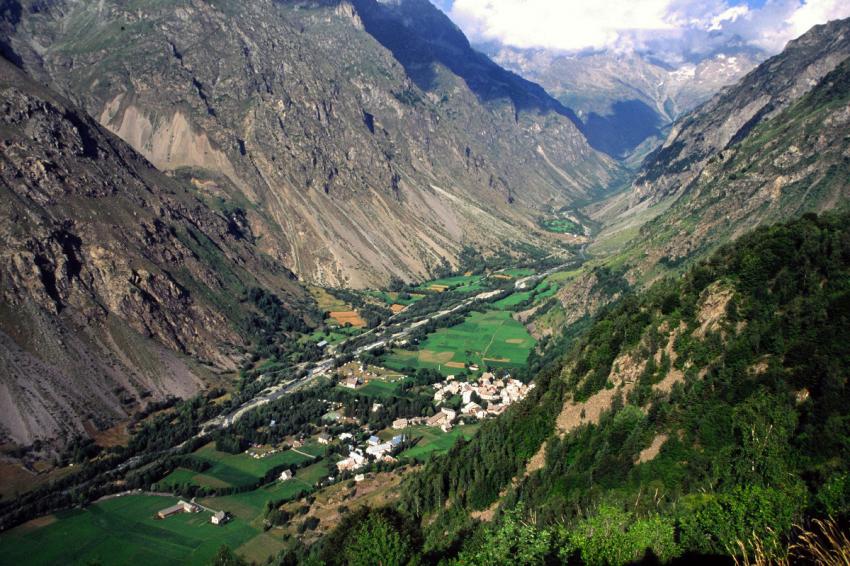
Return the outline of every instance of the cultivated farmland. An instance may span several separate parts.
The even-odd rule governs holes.
[[[235,549],[258,535],[259,531],[238,518],[222,526],[211,525],[209,512],[179,514],[163,519],[155,519],[156,512],[177,502],[176,498],[141,495],[132,495],[102,501],[83,510],[76,509],[65,511],[27,523],[8,532],[0,540],[0,553],[4,563],[37,565],[102,563],[107,564],[155,564],[159,565],[180,564],[208,564],[223,543]]]
[[[473,292],[483,290],[484,286],[481,283],[482,276],[478,275],[460,275],[428,281],[417,287],[418,290],[434,292],[443,292],[447,290],[456,290],[464,292]]]
[[[280,452],[258,459],[253,458],[244,454],[230,454],[216,450],[214,444],[210,443],[196,451],[192,456],[197,459],[210,462],[211,467],[201,473],[178,468],[159,482],[160,486],[165,487],[178,484],[189,483],[205,487],[219,488],[224,487],[240,487],[254,484],[265,476],[268,471],[276,467],[297,464],[310,460],[307,456],[291,450]],[[299,450],[308,454],[319,454],[324,451],[319,447],[307,447]]]
[[[422,367],[438,369],[447,375],[454,373],[463,368],[466,363],[506,368],[522,366],[535,343],[522,324],[514,320],[508,312],[500,311],[489,311],[484,313],[473,312],[462,323],[452,327],[438,330],[429,336],[416,351],[396,349],[386,356],[384,362],[387,366],[396,369],[408,367],[418,368]]]

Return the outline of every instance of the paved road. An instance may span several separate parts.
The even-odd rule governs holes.
[[[580,259],[575,259],[552,268],[542,273],[535,274],[518,280],[515,283],[515,290],[523,290],[529,287],[529,283],[535,283],[548,276],[563,270],[571,268],[576,268],[585,262],[587,258],[586,254],[587,244],[583,244],[579,249]]]

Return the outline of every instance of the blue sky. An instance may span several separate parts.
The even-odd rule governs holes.
[[[663,42],[670,50],[672,58],[677,53],[711,48],[733,37],[771,53],[780,51],[787,41],[800,35],[815,25],[836,18],[850,17],[850,0],[518,0],[431,0],[460,26],[473,42],[496,41],[506,45],[525,48],[545,48],[563,51],[600,50],[656,50]]]

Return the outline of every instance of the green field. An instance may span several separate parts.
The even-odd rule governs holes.
[[[398,457],[425,461],[430,454],[447,452],[462,435],[466,440],[472,437],[480,425],[476,423],[457,427],[446,433],[438,428],[420,426],[407,428],[403,432],[411,438],[421,438],[415,446],[400,453]]]
[[[90,563],[140,565],[196,564],[207,565],[223,543],[235,549],[258,535],[260,532],[238,517],[223,526],[216,526],[209,523],[210,513],[180,514],[161,520],[155,518],[156,512],[177,502],[176,498],[140,495],[134,495],[102,501],[83,510],[76,509],[57,513],[54,522],[40,526],[25,524],[0,536],[0,555],[4,564],[86,564]],[[50,520],[41,519],[42,524]]]
[[[535,303],[537,303],[550,297],[555,295],[558,291],[558,287],[555,283],[546,281],[546,282],[536,288]]]
[[[201,474],[195,474],[191,476],[188,470],[177,469],[161,481],[162,485],[167,485],[175,481],[184,482],[188,480],[195,484],[210,487],[238,487],[254,484],[273,468],[284,465],[299,464],[308,460],[308,457],[290,450],[278,453],[259,459],[255,459],[245,454],[230,454],[215,450],[214,444],[210,443],[193,453],[194,458],[209,462],[212,466]],[[316,448],[315,452],[304,448],[300,450],[314,455],[323,452],[323,448]],[[216,480],[221,483],[213,485]],[[205,480],[210,477],[213,481]]]
[[[545,278],[545,281],[551,283],[562,283],[570,281],[574,279],[580,275],[585,272],[586,268],[580,267],[581,268],[565,271],[560,271],[552,274]]]
[[[460,275],[428,281],[415,288],[422,291],[438,291],[444,286],[446,289],[457,290],[464,292],[471,292],[483,290],[485,287],[481,284],[482,276],[478,275]]]
[[[456,373],[462,369],[465,362],[494,367],[518,367],[524,364],[530,351],[535,346],[535,341],[528,333],[523,325],[512,318],[510,312],[493,310],[484,313],[473,312],[462,323],[452,327],[437,330],[421,343],[418,351],[394,350],[385,356],[384,365],[394,369],[402,369],[406,367],[438,369],[446,375]]]
[[[522,292],[515,292],[508,296],[493,303],[494,306],[501,309],[512,307],[532,297],[533,295],[533,291],[526,291]]]
[[[527,268],[514,268],[510,269],[506,269],[499,272],[512,277],[516,278],[520,278],[530,276],[536,273],[535,269]]]
[[[398,304],[406,306],[422,299],[424,295],[420,294],[408,294],[407,298],[402,298],[399,293],[386,291],[368,291],[369,295],[382,301],[387,305]]]
[[[303,481],[297,477],[284,482],[277,481],[256,490],[232,495],[204,498],[200,500],[202,504],[218,509],[224,509],[241,519],[260,527],[256,522],[262,516],[267,501],[289,499],[294,497],[302,491],[312,491],[314,482]]]
[[[301,339],[317,342],[326,341],[331,344],[336,344],[346,339],[359,334],[364,330],[356,327],[333,327],[327,334],[322,330],[317,330]]]
[[[165,490],[169,490],[176,489],[180,486],[188,484],[212,488],[221,488],[230,487],[230,484],[217,478],[208,475],[183,468],[178,468],[158,482],[158,489]]]
[[[540,221],[540,226],[547,231],[555,233],[568,233],[577,234],[581,233],[581,227],[571,220],[563,218],[556,219],[548,219]]]

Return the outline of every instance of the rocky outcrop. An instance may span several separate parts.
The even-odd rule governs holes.
[[[252,286],[268,287],[287,299],[293,309],[306,300],[288,270],[260,256],[236,222],[208,209],[185,184],[168,179],[121,141],[64,100],[29,79],[5,60],[0,59],[0,197],[4,203],[0,216],[0,437],[25,445],[36,438],[58,439],[83,430],[88,419],[103,428],[156,400],[172,395],[185,397],[222,380],[221,372],[235,369],[248,343],[239,328],[242,314],[235,308],[243,289]]]

